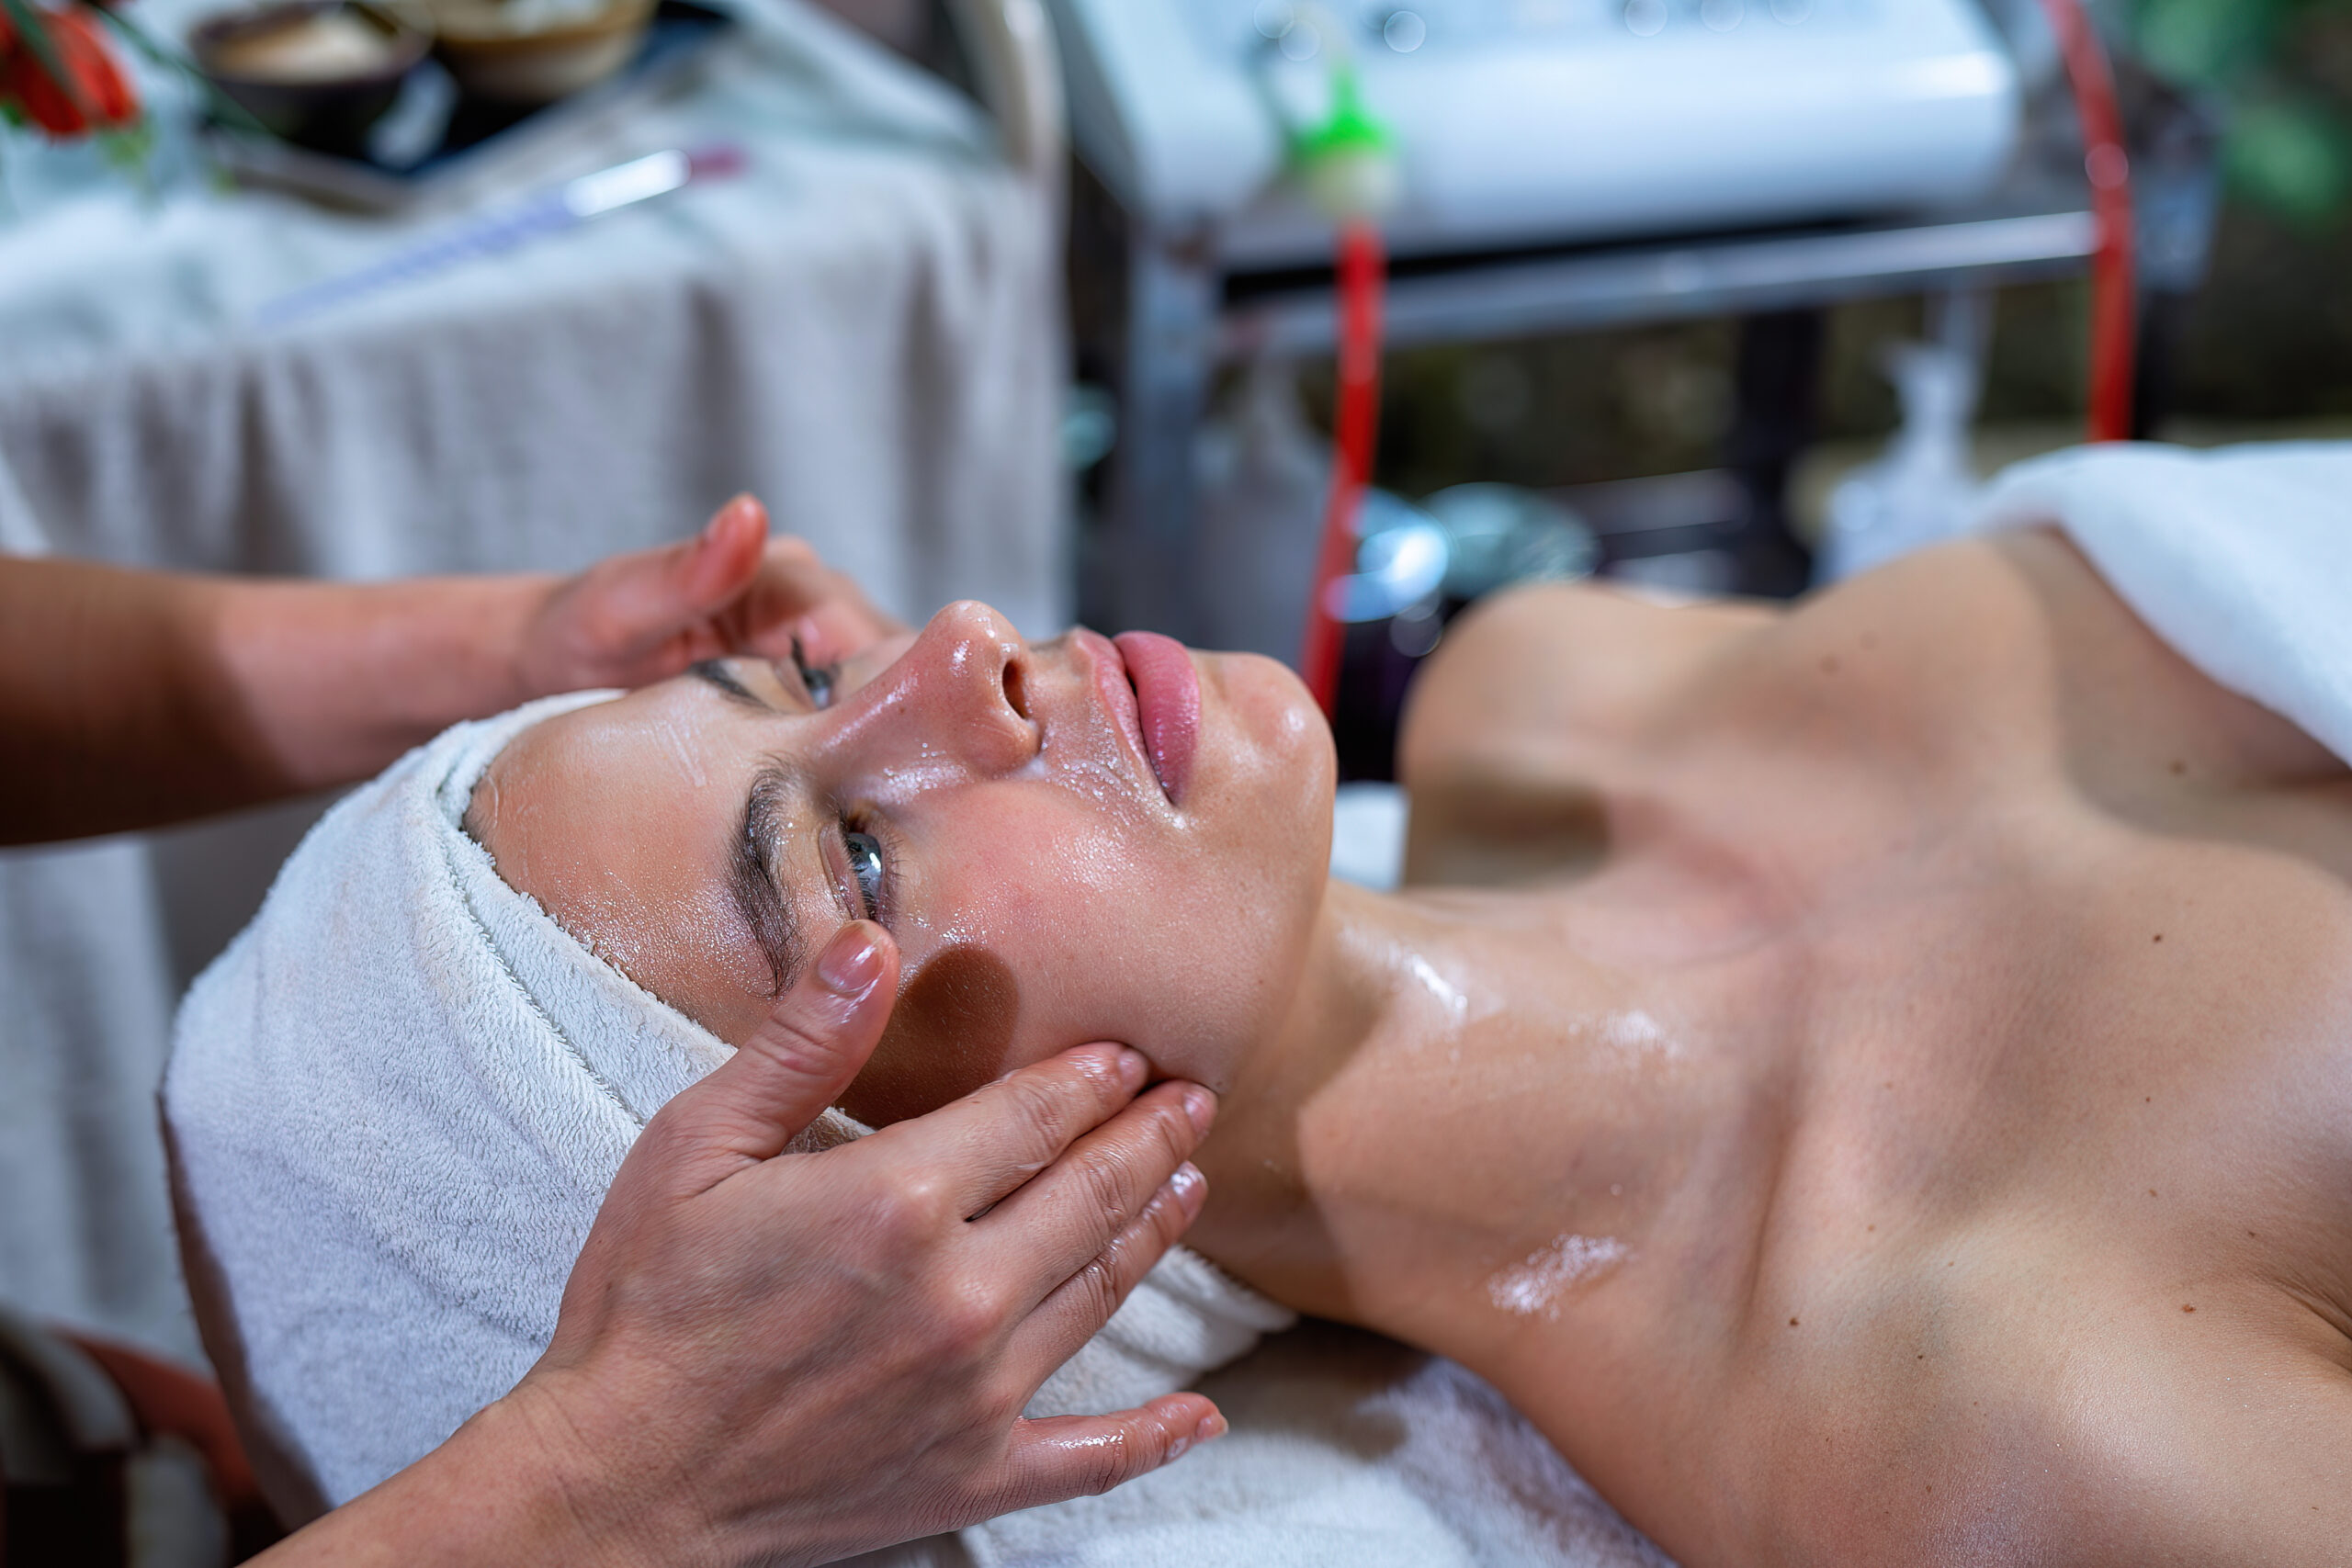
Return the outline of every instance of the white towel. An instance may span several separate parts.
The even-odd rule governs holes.
[[[414,1461],[521,1377],[549,1337],[561,1290],[605,1189],[647,1115],[724,1056],[717,1042],[565,938],[530,900],[510,889],[458,825],[475,779],[510,737],[533,720],[599,697],[587,693],[448,731],[334,807],[285,864],[258,917],[196,982],[178,1017],[163,1099],[189,1268],[211,1349],[259,1447],[336,1505]]]
[[[2125,603],[2163,639],[2215,682],[2278,712],[2346,761],[2352,761],[2352,442],[2256,445],[2206,451],[2153,445],[2115,445],[2070,450],[2019,464],[1995,479],[1975,513],[1983,528],[2058,523]]]
[[[211,1351],[281,1506],[298,1515],[348,1499],[422,1456],[523,1375],[550,1338],[563,1286],[610,1180],[648,1117],[725,1057],[729,1047],[594,955],[498,875],[489,856],[459,826],[477,779],[509,740],[537,720],[612,694],[592,693],[550,700],[443,734],[334,808],[289,859],[255,919],[197,983],[180,1012],[163,1096],[189,1271]],[[1040,1413],[1117,1409],[1185,1386],[1294,1317],[1182,1250],[1163,1259],[1103,1332],[1039,1393]],[[798,1145],[824,1147],[865,1130],[831,1111]]]
[[[1192,1384],[1216,1400],[1231,1423],[1230,1434],[1169,1468],[1104,1495],[1020,1513],[963,1531],[963,1546],[978,1568],[1658,1568],[1671,1562],[1621,1517],[1494,1389],[1453,1362],[1336,1325],[1310,1323],[1268,1340],[1253,1355]],[[943,1560],[909,1554],[888,1568],[945,1568]]]

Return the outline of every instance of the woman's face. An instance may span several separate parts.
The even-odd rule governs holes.
[[[1300,684],[1281,666],[1257,657],[1191,653],[1165,638],[1080,632],[1031,647],[985,605],[947,607],[922,630],[824,670],[738,659],[538,724],[509,746],[478,786],[469,824],[508,880],[636,981],[731,1043],[754,1032],[775,995],[849,918],[874,917],[894,931],[906,967],[892,1027],[842,1105],[876,1124],[929,1111],[1016,1066],[1097,1038],[1132,1043],[1165,1072],[1226,1089],[1243,1053],[1281,1018],[1325,886],[1334,770],[1329,734]]]

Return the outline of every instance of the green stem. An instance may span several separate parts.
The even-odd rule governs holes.
[[[100,12],[110,25],[133,49],[152,62],[187,80],[201,96],[209,112],[240,130],[268,135],[268,130],[257,118],[228,95],[189,60],[155,39],[145,28],[114,9]],[[19,4],[24,0],[0,0],[0,3]]]

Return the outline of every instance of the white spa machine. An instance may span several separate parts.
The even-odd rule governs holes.
[[[1384,223],[1391,254],[1460,253],[1929,208],[1981,196],[2004,173],[2017,141],[2021,93],[2017,67],[1975,0],[1319,0],[1319,9],[1351,37],[1365,103],[1394,132],[1402,164],[1402,202]],[[1050,0],[1066,60],[1074,141],[1125,209],[1170,230],[1213,228],[1216,253],[1229,271],[1322,264],[1329,255],[1329,227],[1282,189],[1285,124],[1310,123],[1330,76],[1323,28],[1298,25],[1307,5],[1291,0]]]

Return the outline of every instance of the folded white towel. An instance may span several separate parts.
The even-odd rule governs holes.
[[[473,781],[511,736],[535,719],[598,698],[589,693],[449,731],[335,807],[286,863],[259,916],[195,984],[178,1017],[163,1099],[189,1268],[210,1348],[262,1449],[336,1505],[414,1461],[519,1379],[549,1338],[561,1290],[604,1190],[645,1118],[725,1055],[716,1041],[593,957],[505,883],[458,826]]]
[[[1191,1384],[1216,1400],[1232,1425],[1228,1436],[1169,1468],[1107,1494],[1016,1514],[963,1531],[963,1547],[978,1568],[1657,1568],[1670,1561],[1614,1512],[1493,1388],[1453,1362],[1336,1325],[1311,1323],[1270,1339],[1250,1357]],[[887,1568],[945,1568],[946,1560],[908,1554]]]
[[[195,985],[179,1015],[163,1099],[187,1257],[209,1344],[281,1506],[297,1511],[343,1502],[422,1456],[522,1376],[550,1338],[565,1280],[612,1178],[643,1123],[664,1101],[726,1058],[729,1047],[594,955],[502,878],[460,825],[475,783],[503,748],[532,722],[611,694],[583,693],[450,730],[334,808],[289,859],[254,920]],[[1103,1332],[1040,1393],[1039,1412],[1117,1409],[1184,1386],[1295,1319],[1191,1253],[1165,1258]],[[797,1145],[820,1148],[865,1131],[831,1111]]]
[[[2018,465],[1996,478],[1978,504],[1977,525],[1986,528],[2058,523],[2118,594],[2154,631],[2211,679],[2281,714],[2343,759],[2352,762],[2352,442],[2253,445],[2206,451],[2153,445],[2115,445],[2070,450]]]

